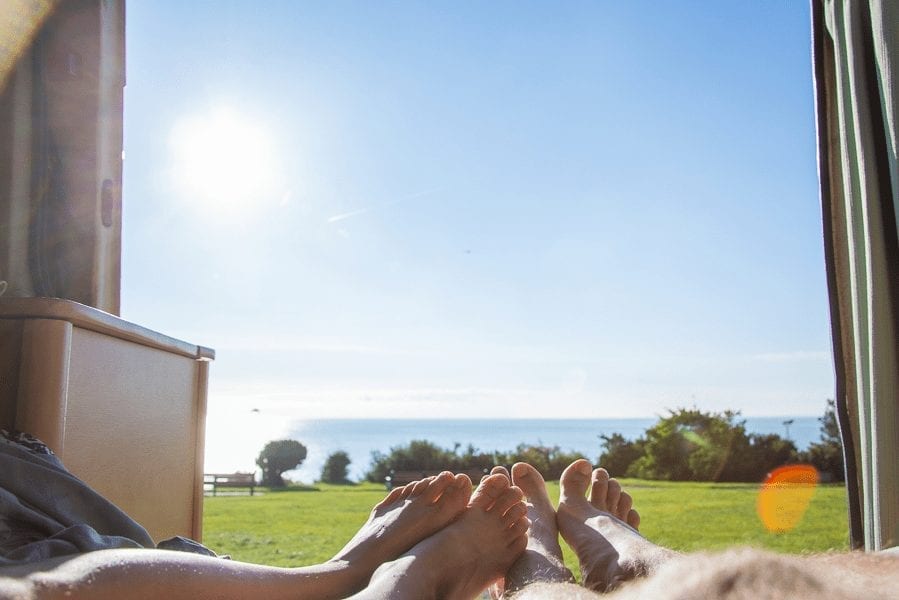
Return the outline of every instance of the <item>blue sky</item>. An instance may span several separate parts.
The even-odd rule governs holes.
[[[210,414],[258,407],[277,417],[603,417],[650,416],[678,406],[741,410],[748,415],[820,415],[833,387],[816,168],[808,6],[804,3],[608,2],[525,3],[201,2],[156,2],[128,6],[123,318],[217,350],[210,394]]]

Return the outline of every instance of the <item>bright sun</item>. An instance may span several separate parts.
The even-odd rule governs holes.
[[[248,209],[270,200],[277,194],[279,170],[272,137],[264,127],[250,118],[228,109],[219,109],[180,120],[173,129],[171,139],[173,158],[173,179],[187,199],[227,211]]]

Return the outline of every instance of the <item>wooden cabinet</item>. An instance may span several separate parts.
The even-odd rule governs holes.
[[[48,444],[71,471],[142,524],[156,541],[176,534],[201,540],[202,526],[204,432],[209,361],[215,357],[212,350],[170,338],[98,310],[67,300],[38,298],[0,300],[0,426],[30,432]]]

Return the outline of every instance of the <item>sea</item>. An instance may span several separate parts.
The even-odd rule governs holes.
[[[602,451],[602,435],[621,434],[628,439],[635,439],[658,420],[654,417],[619,419],[322,419],[298,420],[282,423],[281,432],[286,432],[286,437],[298,440],[307,448],[307,457],[299,468],[284,475],[293,481],[311,483],[318,479],[327,456],[341,449],[350,456],[349,475],[351,480],[361,480],[371,464],[372,452],[388,453],[391,448],[404,445],[414,440],[426,440],[451,450],[458,444],[462,452],[470,445],[482,452],[514,450],[519,444],[557,446],[564,451],[577,453],[595,462]],[[749,433],[774,433],[791,439],[801,451],[820,438],[820,424],[817,416],[742,417]],[[246,448],[239,463],[226,459],[236,451],[234,435],[229,437],[228,447],[217,448],[214,439],[207,446],[206,470],[221,472],[252,470],[255,457],[263,445],[257,436],[258,449]]]

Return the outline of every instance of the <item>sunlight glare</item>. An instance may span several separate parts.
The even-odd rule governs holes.
[[[279,171],[272,136],[262,125],[251,118],[229,109],[218,110],[182,119],[173,128],[171,138],[173,165],[173,180],[185,197],[206,207],[210,206],[224,210],[245,210],[277,199]]]
[[[769,473],[762,485],[757,498],[757,512],[764,526],[769,532],[784,533],[794,529],[805,515],[819,481],[819,474],[813,465],[795,464],[780,467]]]

